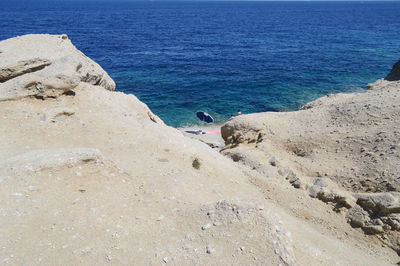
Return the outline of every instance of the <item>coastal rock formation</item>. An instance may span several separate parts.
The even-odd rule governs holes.
[[[225,154],[239,153],[239,157],[246,154],[239,152],[245,149],[255,151],[252,153],[268,153],[275,157],[279,163],[278,167],[283,168],[286,173],[293,172],[297,180],[289,178],[296,188],[303,188],[312,197],[334,205],[335,210],[346,213],[349,221],[354,227],[361,227],[367,234],[383,234],[382,240],[399,252],[400,246],[396,241],[398,227],[395,219],[389,218],[399,212],[398,200],[400,189],[400,156],[399,152],[400,126],[400,102],[399,61],[387,77],[366,86],[368,90],[360,94],[331,94],[307,104],[300,110],[295,112],[250,114],[238,117],[226,123],[221,130],[226,145]],[[246,164],[266,165],[268,161],[259,157]],[[392,239],[386,242],[389,237],[385,234],[390,234]]]
[[[323,265],[391,265],[399,260],[394,251],[348,225],[343,218],[344,214],[333,211],[323,203],[303,193],[309,184],[301,179],[300,189],[295,188],[285,180],[302,177],[295,168],[286,166],[286,159],[277,154],[243,148],[244,156],[232,153],[231,157],[245,164],[239,164],[224,156],[204,143],[186,137],[178,130],[167,126],[142,103],[135,96],[113,91],[114,83],[100,67],[74,48],[66,36],[28,35],[0,42],[1,71],[0,96],[0,215],[1,263],[19,265],[23,264],[90,265],[116,264],[231,265],[310,265],[314,264]],[[235,139],[249,140],[254,145],[262,144],[268,137],[261,127],[259,132],[246,131]],[[307,146],[303,146],[306,156],[313,153]],[[324,187],[324,181],[316,181],[314,185]],[[392,222],[396,221],[392,213],[388,215]]]
[[[221,132],[228,147],[234,147],[241,144],[250,146],[265,152],[277,150],[282,153],[283,157],[288,158],[304,171],[308,171],[307,175],[311,177],[327,176],[339,183],[342,187],[355,192],[373,192],[400,191],[400,183],[398,179],[400,171],[399,143],[400,133],[400,85],[396,82],[382,84],[378,82],[369,86],[369,90],[359,95],[348,95],[340,94],[323,97],[307,105],[301,110],[296,112],[252,114],[236,118],[223,126]]]
[[[79,82],[83,82],[102,87],[108,90],[115,90],[115,83],[101,67],[76,49],[66,35],[55,36],[45,35],[26,35],[6,40],[1,42],[0,47],[1,52],[0,55],[0,101],[5,100],[19,99],[25,97],[35,97],[42,98],[57,97],[62,94],[73,93]]]

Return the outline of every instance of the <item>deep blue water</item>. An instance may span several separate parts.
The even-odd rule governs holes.
[[[400,2],[113,2],[20,2],[0,0],[0,39],[31,33],[67,34],[78,48],[101,65],[117,83],[117,90],[135,94],[169,125],[180,126],[197,123],[194,112],[201,109],[213,115],[219,123],[224,121],[239,108],[245,113],[282,110],[294,110],[306,103],[328,93],[360,91],[366,84],[386,75],[400,56]]]

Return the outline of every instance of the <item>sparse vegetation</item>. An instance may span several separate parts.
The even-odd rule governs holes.
[[[193,168],[197,169],[198,171],[200,169],[201,163],[199,159],[197,158],[195,158],[192,163]]]

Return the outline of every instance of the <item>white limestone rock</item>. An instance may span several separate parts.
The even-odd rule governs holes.
[[[41,34],[39,35],[26,35],[6,40],[0,42],[0,78],[0,101],[20,99],[24,97],[33,96],[40,98],[54,98],[66,93],[75,89],[80,82],[88,83],[92,85],[100,86],[108,90],[115,90],[115,83],[103,69],[96,63],[87,57],[73,45],[66,35],[51,35]]]

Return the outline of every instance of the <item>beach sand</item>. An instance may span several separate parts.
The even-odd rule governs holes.
[[[184,127],[178,128],[184,135],[184,136],[199,140],[218,150],[219,150],[224,147],[224,140],[223,140],[221,135],[220,130],[223,125],[224,124],[212,124],[210,125],[197,125],[188,127]],[[203,133],[198,132],[201,130]]]

